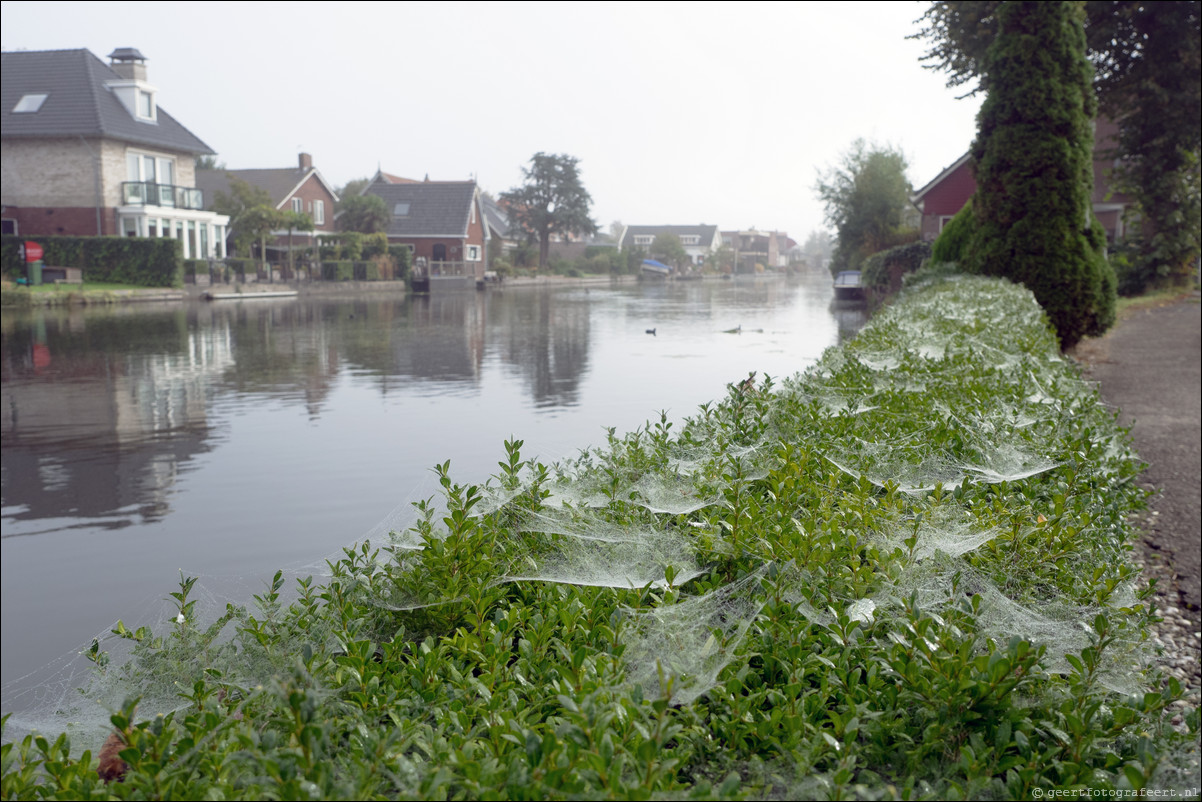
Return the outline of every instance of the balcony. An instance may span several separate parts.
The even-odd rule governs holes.
[[[153,206],[194,210],[203,210],[203,192],[199,189],[173,185],[144,182],[122,182],[123,206]]]

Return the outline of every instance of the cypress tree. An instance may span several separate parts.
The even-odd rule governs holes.
[[[1093,119],[1097,111],[1083,28],[1084,15],[1079,2],[1002,2],[997,11],[998,33],[986,56],[988,95],[978,116],[978,133],[972,148],[978,189],[972,203],[974,222],[965,260],[967,269],[1020,281],[1034,293],[1058,333],[1062,348],[1069,348],[1084,336],[1102,333],[1114,321],[1115,277],[1104,256],[1105,234],[1092,212]]]

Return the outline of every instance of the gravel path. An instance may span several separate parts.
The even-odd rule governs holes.
[[[1089,379],[1099,382],[1102,399],[1120,410],[1120,423],[1131,428],[1136,450],[1148,466],[1140,481],[1156,491],[1138,522],[1142,535],[1134,556],[1145,566],[1145,576],[1157,578],[1157,604],[1163,619],[1154,636],[1164,651],[1164,668],[1184,682],[1194,705],[1199,699],[1202,622],[1199,563],[1202,556],[1202,400],[1202,309],[1197,291],[1182,298],[1128,309],[1115,327],[1102,338],[1082,342],[1072,353]]]

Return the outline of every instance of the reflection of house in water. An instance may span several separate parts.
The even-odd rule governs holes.
[[[394,330],[392,354],[394,372],[400,377],[443,382],[478,382],[480,375],[485,351],[485,324],[489,299],[483,292],[436,294],[426,297],[414,297],[409,307],[410,317],[406,325]]]
[[[527,382],[536,407],[575,406],[578,402],[579,385],[588,365],[590,312],[588,300],[575,300],[566,295],[523,291],[493,298],[490,307],[490,322],[507,337],[496,344],[501,360]]]
[[[227,331],[237,345],[237,360],[231,359],[221,373],[221,380],[239,391],[289,397],[303,396],[310,419],[319,417],[322,405],[332,389],[339,367],[339,347],[327,316],[344,314],[341,305],[322,306],[296,303],[290,300],[204,305],[195,311],[197,328]]]
[[[0,436],[3,441],[3,485],[7,519],[48,519],[62,516],[112,518],[111,527],[129,526],[135,513],[145,520],[157,520],[167,513],[169,491],[182,464],[208,448],[207,389],[209,379],[233,361],[228,330],[179,331],[176,353],[138,354],[136,340],[144,331],[122,328],[120,320],[102,319],[84,324],[82,319],[40,321],[35,318],[32,324],[5,330]],[[113,343],[107,354],[94,349],[97,341]],[[165,320],[167,330],[175,321]]]

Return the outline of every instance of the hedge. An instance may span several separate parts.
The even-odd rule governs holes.
[[[163,238],[91,237],[57,236],[31,237],[5,236],[0,257],[3,261],[3,272],[9,276],[24,275],[25,269],[20,256],[20,243],[33,240],[44,248],[44,265],[82,268],[85,281],[129,284],[150,287],[182,287],[184,268],[182,253],[182,244],[179,240]]]
[[[830,350],[806,373],[778,383],[752,375],[679,424],[663,417],[560,464],[522,456],[520,439],[505,443],[496,475],[483,485],[458,483],[448,463],[434,467],[442,494],[416,504],[412,526],[348,547],[317,577],[275,578],[245,606],[208,603],[193,579],[182,577],[166,624],[132,631],[120,622],[85,653],[99,667],[86,691],[50,708],[64,726],[95,710],[91,733],[22,735],[9,719],[0,794],[3,798],[377,799],[1007,799],[1178,795],[1196,784],[1198,708],[1183,711],[1181,732],[1169,725],[1181,686],[1157,675],[1149,642],[1154,598],[1134,585],[1129,514],[1144,502],[1128,437],[1058,346],[1031,293],[1004,282],[973,277],[939,281],[926,271],[850,344]],[[100,785],[92,751],[105,737],[117,742],[127,769],[121,784]]]

